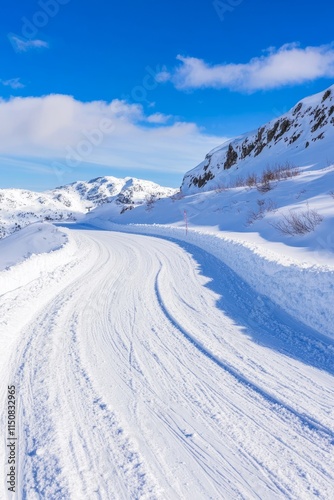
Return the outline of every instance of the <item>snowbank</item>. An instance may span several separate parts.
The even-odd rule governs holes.
[[[52,270],[58,265],[63,264],[75,254],[76,246],[74,239],[69,237],[69,232],[65,229],[59,229],[48,223],[35,223],[8,237],[0,241],[0,295],[25,284],[41,275],[44,272],[48,272]]]
[[[277,254],[268,252],[264,249],[249,241],[237,241],[233,235],[228,237],[220,233],[212,234],[196,229],[190,229],[186,235],[184,228],[168,227],[161,225],[144,225],[136,224],[126,226],[95,219],[94,225],[119,231],[138,233],[166,237],[186,241],[199,247],[220,259],[252,287],[257,293],[268,297],[292,316],[319,332],[334,339],[334,316],[333,312],[334,294],[334,268],[318,265],[304,263],[290,258],[285,261],[278,258]]]
[[[65,233],[60,231],[55,227],[50,224],[44,223],[37,223],[30,225],[18,232],[0,241],[0,271],[11,267],[21,262],[35,254],[46,253],[59,249],[69,240]]]

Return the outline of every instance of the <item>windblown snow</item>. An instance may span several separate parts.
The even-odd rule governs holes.
[[[334,495],[334,251],[333,228],[334,217],[333,86],[325,92],[306,99],[281,118],[210,153],[205,161],[185,176],[180,192],[138,179],[103,177],[87,182],[79,182],[45,193],[10,190],[0,190],[3,236],[15,232],[15,224],[29,226],[0,240],[0,396],[2,426],[6,429],[6,386],[15,385],[17,396],[17,499],[261,499],[332,499]],[[8,452],[4,434],[0,448],[0,459],[6,475]],[[0,498],[12,498],[4,479],[0,487]]]

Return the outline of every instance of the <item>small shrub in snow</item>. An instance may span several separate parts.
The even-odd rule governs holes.
[[[293,177],[299,175],[300,172],[299,169],[288,162],[283,165],[279,164],[273,167],[267,167],[263,172],[261,176],[257,185],[257,189],[261,192],[266,192],[272,189],[272,182],[275,181],[285,180]]]
[[[302,210],[294,211],[290,210],[288,215],[283,215],[282,219],[272,225],[283,234],[292,236],[297,235],[302,235],[314,231],[317,225],[322,222],[323,218],[317,211],[308,207],[307,210]]]
[[[271,168],[267,167],[263,172],[261,178],[260,177],[260,182],[264,184],[276,180],[278,176],[275,170]]]
[[[277,205],[274,201],[270,199],[266,200],[262,199],[258,199],[257,201],[258,209],[256,210],[252,210],[248,213],[247,224],[248,225],[249,225],[253,224],[256,220],[260,220],[264,217],[267,212],[271,212],[276,210],[277,209]]]
[[[296,167],[287,161],[286,163],[282,165],[278,164],[272,167],[267,167],[261,174],[249,173],[246,178],[239,174],[229,185],[218,184],[214,189],[217,194],[233,188],[246,187],[251,188],[256,186],[259,192],[263,192],[264,193],[270,191],[273,187],[272,182],[275,181],[284,180],[299,175],[300,171],[298,167]]]
[[[257,185],[258,181],[258,178],[256,174],[254,173],[250,174],[249,174],[245,181],[245,185],[249,187],[253,187],[253,186]]]
[[[258,192],[265,193],[271,190],[272,189],[272,185],[269,180],[267,180],[257,185]]]

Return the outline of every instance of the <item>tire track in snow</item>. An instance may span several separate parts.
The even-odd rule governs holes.
[[[65,290],[51,301],[42,314],[38,316],[23,335],[23,349],[14,383],[19,388],[21,413],[19,434],[22,441],[20,452],[20,488],[23,499],[46,498],[58,499],[107,498],[153,498],[154,490],[138,452],[134,448],[118,422],[115,413],[108,408],[101,395],[94,390],[90,378],[81,363],[77,343],[77,318],[70,305],[81,298],[81,285],[90,282],[91,274],[90,270],[86,275]],[[103,245],[99,246],[98,267],[93,267],[94,273],[102,270],[109,260],[109,255],[104,256]]]
[[[294,408],[281,401],[260,387],[256,385],[231,366],[225,363],[217,357],[201,343],[182,327],[171,314],[165,304],[159,288],[159,278],[162,266],[162,264],[156,279],[155,290],[159,303],[165,315],[174,327],[176,327],[180,332],[200,353],[234,377],[237,381],[258,394],[274,406],[272,406],[274,411],[279,411],[283,410],[288,412],[300,422],[302,426],[306,426],[312,431],[314,430],[320,432],[322,436],[328,438],[330,444],[334,444],[334,432],[330,429],[311,417],[297,412]]]

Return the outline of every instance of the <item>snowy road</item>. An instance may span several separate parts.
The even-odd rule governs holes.
[[[6,385],[15,383],[19,400],[18,428],[19,444],[19,498],[76,499],[219,499],[334,498],[334,344],[289,317],[266,299],[256,294],[222,263],[202,250],[185,244],[147,236],[98,231],[73,230],[70,235],[77,240],[78,252],[72,261],[0,297],[2,331],[6,331],[6,347],[1,343],[1,393],[2,423],[5,419]],[[13,498],[2,482],[0,498]],[[7,452],[2,438],[0,460],[5,463]]]

